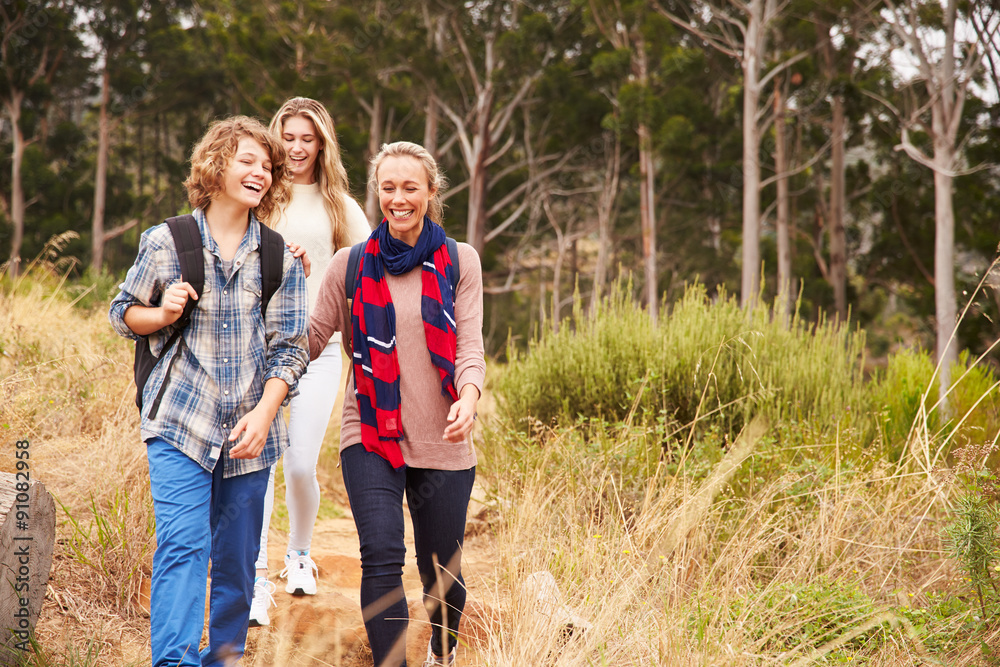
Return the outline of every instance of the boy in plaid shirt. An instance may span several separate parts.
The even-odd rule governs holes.
[[[268,471],[288,445],[287,428],[279,410],[293,394],[308,361],[308,296],[302,263],[286,249],[283,254],[281,283],[268,304],[265,317],[261,312],[260,226],[288,196],[286,151],[260,122],[246,117],[234,117],[213,124],[193,151],[191,173],[185,184],[204,246],[205,280],[201,295],[182,279],[174,241],[165,223],[143,233],[138,255],[110,308],[109,319],[117,332],[144,345],[147,336],[152,353],[169,357],[156,365],[144,387],[141,432],[146,445],[157,528],[151,595],[152,667],[231,665],[243,655]],[[189,298],[198,300],[189,323],[171,349],[162,350]],[[209,559],[212,564],[208,646],[199,654]]]

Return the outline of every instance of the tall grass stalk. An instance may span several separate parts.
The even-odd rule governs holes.
[[[928,426],[927,413],[922,411],[914,422],[910,441],[921,445],[921,456],[917,460],[924,464],[924,471],[929,474],[952,445],[954,436],[975,410],[988,396],[995,395],[995,389],[1000,386],[1000,381],[996,381],[988,392],[980,393],[975,402],[955,424],[948,436],[941,438],[928,438]],[[1000,339],[996,339],[972,364],[962,364],[967,366],[958,380],[953,380],[948,388],[938,386],[937,380],[941,370],[942,358],[937,361],[931,379],[927,384],[921,405],[925,404],[932,390],[938,387],[939,397],[930,409],[939,411],[948,417],[963,407],[953,405],[953,395],[966,377],[980,366],[1000,343]],[[992,262],[967,300],[952,330],[947,342],[939,345],[940,349],[947,349],[955,340],[958,330],[979,293],[983,290],[988,278],[1000,262],[999,256]],[[937,442],[937,446],[931,455],[931,442]],[[953,371],[948,376],[954,378]]]

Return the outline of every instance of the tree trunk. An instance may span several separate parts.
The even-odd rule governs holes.
[[[369,161],[368,172],[370,178],[373,167],[371,161],[377,154],[381,148],[383,127],[382,120],[382,98],[380,93],[376,93],[371,106],[371,115],[369,131],[368,154]],[[375,226],[381,222],[377,188],[366,187],[365,211],[370,225]]]
[[[10,258],[8,271],[13,278],[19,275],[21,258],[20,254],[23,241],[25,210],[25,205],[21,172],[25,143],[23,133],[19,123],[21,106],[24,94],[19,92],[13,94],[7,108],[8,115],[11,121],[11,127],[13,140],[12,161],[11,204],[11,213],[13,229]]]
[[[644,274],[646,290],[646,302],[650,317],[655,323],[658,318],[658,279],[656,265],[656,251],[654,181],[655,173],[650,146],[651,138],[649,130],[645,123],[640,123],[638,132],[640,147],[640,208]]]
[[[620,175],[621,143],[619,133],[614,131],[614,147],[610,154],[606,156],[604,183],[598,201],[598,254],[596,262],[593,289],[590,306],[591,312],[595,311],[602,297],[607,277],[611,243],[611,226]]]
[[[553,332],[558,333],[560,327],[561,317],[560,313],[561,293],[561,278],[565,255],[565,245],[563,235],[560,233],[557,237],[557,255],[555,265],[553,269],[552,306],[551,314],[552,320],[552,328]]]
[[[92,227],[92,247],[91,268],[96,273],[100,273],[103,267],[104,237],[104,221],[106,202],[106,185],[110,134],[109,127],[108,108],[110,101],[110,80],[109,61],[111,56],[110,52],[105,52],[105,60],[101,83],[101,103],[99,117],[99,126]]]
[[[775,132],[775,168],[777,176],[776,187],[777,203],[776,214],[777,250],[777,302],[787,327],[793,310],[794,298],[792,291],[792,271],[790,228],[790,204],[788,180],[788,161],[786,151],[785,112],[785,99],[782,93],[782,84],[776,79],[774,108],[775,116],[774,124]]]
[[[652,152],[652,136],[645,119],[639,121],[638,129],[640,180],[640,219],[643,248],[644,269],[646,290],[646,303],[650,317],[654,323],[658,320],[658,307],[659,301],[657,268],[656,263],[656,223],[655,200],[655,168]],[[648,85],[648,65],[644,42],[638,39],[635,47],[640,85],[644,87]]]
[[[951,366],[958,361],[958,347],[955,332],[957,312],[954,271],[954,217],[952,191],[953,178],[947,171],[954,163],[954,149],[943,136],[941,145],[935,145],[935,163],[938,168],[934,172],[935,192],[935,263],[934,267],[935,283],[936,345],[936,356],[940,367],[939,376],[939,397],[943,399],[951,384]]]
[[[486,199],[488,178],[487,162],[491,149],[490,125],[493,99],[493,84],[490,80],[478,97],[476,119],[476,130],[473,139],[473,158],[470,163],[467,238],[467,242],[482,255],[485,245],[487,214]]]
[[[163,119],[161,114],[157,114],[154,121],[154,134],[153,171],[153,195],[155,200],[159,201],[161,190],[161,167],[160,169],[161,158],[166,152],[161,140]],[[145,228],[146,221],[141,221],[139,229],[140,235]]]
[[[753,0],[750,7],[742,66],[744,78],[743,117],[743,175],[741,301],[741,307],[752,309],[760,287],[760,205],[759,133],[757,121],[757,111],[760,94],[760,62],[765,44],[763,18],[764,0]]]
[[[833,290],[836,313],[840,322],[847,322],[846,270],[846,235],[844,222],[845,200],[845,142],[846,122],[843,98],[836,95],[833,99],[832,130],[832,150],[829,215],[830,261],[830,277]]]
[[[0,473],[0,664],[14,664],[16,658],[25,656],[30,649],[29,638],[41,610],[51,566],[55,535],[55,504],[52,497],[40,482],[30,482],[30,466],[16,474]],[[14,452],[27,454],[29,449],[13,449]],[[26,458],[17,460],[27,462],[31,460]]]
[[[137,119],[137,129],[136,127],[137,136],[136,140],[138,157],[136,190],[140,200],[142,199],[145,185],[145,170],[146,150],[144,138],[145,133],[144,128],[145,124],[141,115]]]
[[[438,160],[437,151],[437,140],[439,120],[439,116],[437,104],[433,95],[428,97],[426,112],[423,147]]]

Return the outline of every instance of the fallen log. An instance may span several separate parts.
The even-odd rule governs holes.
[[[52,561],[55,533],[55,504],[51,495],[40,482],[31,480],[28,467],[16,474],[0,472],[0,665],[14,665],[22,653],[30,649],[29,639],[40,614]]]

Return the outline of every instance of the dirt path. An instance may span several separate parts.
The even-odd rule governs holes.
[[[271,607],[271,627],[250,629],[247,664],[254,665],[372,665],[361,616],[359,595],[361,575],[357,534],[349,509],[344,507],[345,517],[320,519],[315,526],[311,554],[319,569],[318,592],[316,596],[292,596],[284,591],[284,582],[273,568],[269,578],[278,586],[274,597],[278,607]],[[458,658],[461,665],[481,665],[476,649],[483,641],[487,626],[485,619],[491,615],[484,601],[488,597],[484,582],[492,576],[493,562],[489,537],[482,534],[467,537],[463,559],[463,571],[469,593],[466,613],[460,629],[465,639],[459,647]],[[411,667],[422,665],[430,630],[421,601],[421,587],[413,554],[412,530],[407,518],[406,525],[407,560],[403,578],[411,619],[408,633],[407,662]],[[272,527],[269,539],[269,563],[282,563],[288,536]],[[483,507],[473,500],[469,517],[475,517]],[[479,530],[475,518],[470,521],[470,534]]]

